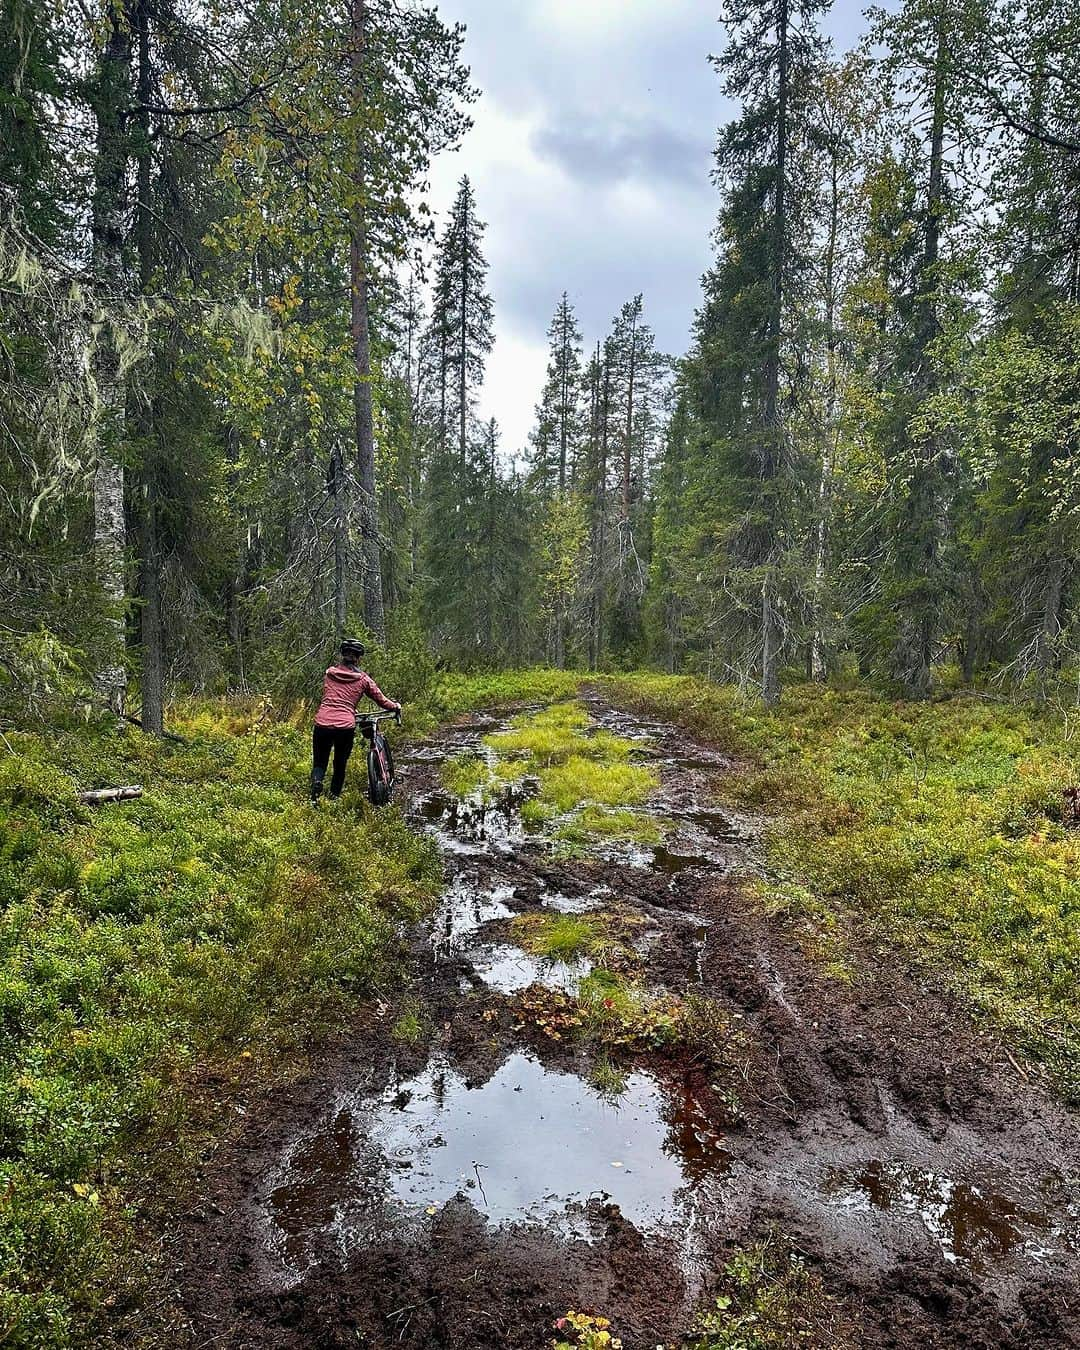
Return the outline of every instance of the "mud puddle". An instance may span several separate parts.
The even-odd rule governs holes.
[[[870,993],[825,984],[788,935],[752,915],[737,882],[757,871],[757,822],[715,802],[727,759],[662,724],[591,703],[593,725],[632,741],[632,759],[656,770],[660,784],[645,808],[662,826],[658,844],[606,841],[573,858],[521,819],[535,782],[455,798],[438,775],[445,758],[487,754],[483,737],[509,725],[492,719],[456,729],[403,760],[409,817],[442,847],[448,881],[419,960],[420,1041],[387,1044],[382,1066],[331,1071],[314,1083],[294,1124],[265,1149],[245,1197],[253,1286],[302,1329],[264,1343],[298,1345],[347,1295],[349,1324],[369,1346],[536,1347],[547,1344],[553,1316],[580,1306],[611,1316],[627,1350],[677,1345],[735,1246],[779,1229],[822,1271],[827,1286],[863,1323],[856,1345],[1068,1345],[1080,1291],[1079,1161],[1074,1116],[988,1066],[981,1043],[949,1013],[892,971],[869,972]],[[705,1047],[599,1051],[585,1031],[553,1021],[613,962],[650,998],[712,1000],[724,1049],[714,1061]],[[623,933],[618,950],[549,960],[519,944],[517,919],[599,917]],[[490,1327],[466,1332],[483,1269]]]
[[[292,1273],[309,1268],[312,1253],[328,1238],[344,1255],[376,1236],[389,1208],[396,1223],[421,1228],[451,1200],[466,1200],[490,1225],[542,1224],[562,1237],[593,1241],[604,1232],[600,1219],[612,1205],[642,1233],[683,1234],[706,1197],[696,1182],[723,1164],[721,1139],[701,1121],[690,1121],[669,1099],[664,1085],[648,1072],[630,1074],[616,1102],[595,1091],[575,1075],[544,1067],[534,1055],[515,1051],[482,1083],[473,1083],[441,1056],[414,1077],[389,1086],[378,1096],[337,1102],[323,1127],[290,1158],[266,1202],[271,1241]]]
[[[1039,1186],[1041,1207],[1032,1210],[1003,1194],[987,1189],[989,1178],[974,1186],[918,1167],[875,1159],[855,1169],[831,1172],[824,1178],[823,1191],[845,1206],[867,1213],[886,1212],[912,1218],[936,1241],[946,1261],[966,1264],[982,1272],[996,1259],[1020,1252],[1034,1258],[1050,1257],[1056,1244],[1077,1250],[1079,1210],[1070,1200],[1070,1189],[1063,1178],[1055,1174],[1043,1178]],[[995,1184],[1008,1187],[1008,1178],[1001,1178]]]

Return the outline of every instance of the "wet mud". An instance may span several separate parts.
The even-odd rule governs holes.
[[[477,718],[400,757],[404,807],[417,828],[434,833],[445,855],[446,892],[412,953],[416,979],[402,1005],[367,1007],[306,1077],[250,1106],[247,1126],[208,1163],[199,1204],[170,1237],[181,1304],[176,1337],[201,1346],[545,1347],[555,1319],[574,1306],[610,1316],[627,1350],[681,1345],[736,1248],[776,1232],[817,1271],[843,1313],[845,1346],[1080,1346],[1080,1156],[1076,1117],[945,994],[883,950],[855,949],[856,980],[830,980],[783,923],[760,915],[743,889],[758,867],[759,823],[717,805],[717,790],[732,767],[721,753],[672,729],[590,700],[592,723],[627,738],[660,779],[647,808],[664,827],[659,845],[606,841],[571,859],[522,822],[521,807],[537,790],[528,779],[487,799],[456,799],[440,784],[440,763],[463,752],[485,753],[482,737],[501,723]],[[564,1006],[596,964],[627,968],[651,992],[716,1008],[716,1041],[631,1046],[610,1056],[572,1030],[560,1032],[536,1010]],[[557,962],[528,954],[516,940],[515,916],[604,913],[623,937],[619,953]]]

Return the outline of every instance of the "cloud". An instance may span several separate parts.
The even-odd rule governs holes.
[[[659,122],[623,121],[609,119],[585,121],[567,117],[543,125],[533,136],[533,147],[540,156],[552,159],[569,175],[597,185],[612,184],[635,178],[650,182],[661,181],[684,185],[695,191],[707,187],[711,136],[695,136]]]
[[[563,289],[574,299],[588,345],[604,335],[623,301],[641,291],[661,348],[676,356],[686,349],[718,205],[708,178],[717,128],[732,112],[706,57],[724,46],[718,4],[708,0],[437,0],[444,20],[467,24],[465,58],[483,95],[474,110],[475,125],[459,151],[435,161],[430,204],[439,213],[449,208],[459,176],[469,173],[487,229],[485,245],[496,312],[496,341],[480,402],[481,415],[500,419],[507,456],[525,444],[544,377],[547,326]],[[837,0],[828,25],[840,37],[862,27],[861,0]]]

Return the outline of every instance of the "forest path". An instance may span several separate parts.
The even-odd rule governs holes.
[[[443,847],[447,892],[417,951],[417,983],[401,1006],[375,1009],[309,1076],[255,1108],[243,1137],[212,1165],[201,1207],[183,1223],[177,1248],[186,1327],[196,1345],[543,1348],[556,1318],[573,1306],[610,1316],[627,1350],[678,1344],[734,1247],[776,1231],[817,1268],[835,1301],[812,1312],[820,1343],[866,1346],[1080,1346],[1080,1160],[1075,1117],[1017,1069],[948,997],[903,970],[888,952],[858,952],[854,982],[827,977],[782,923],[761,916],[738,885],[756,866],[756,823],[715,805],[716,787],[733,765],[669,725],[622,712],[589,695],[591,727],[632,741],[631,761],[653,769],[659,784],[645,808],[664,827],[663,843],[609,843],[578,858],[560,857],[521,817],[532,785],[505,786],[491,801],[449,794],[439,775],[443,762],[484,748],[506,720],[475,716],[403,756],[401,783],[409,814]],[[521,916],[598,915],[619,943],[599,960],[625,986],[641,991],[647,1027],[577,1026],[575,994],[598,990],[588,954],[551,962],[523,950]],[[667,1007],[693,1010],[694,1035],[662,1036]]]

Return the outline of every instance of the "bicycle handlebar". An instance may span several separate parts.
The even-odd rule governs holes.
[[[381,721],[393,719],[400,724],[401,720],[401,709],[393,711],[385,711],[377,714],[371,713],[357,713],[355,719],[357,724],[364,722],[375,724]]]

